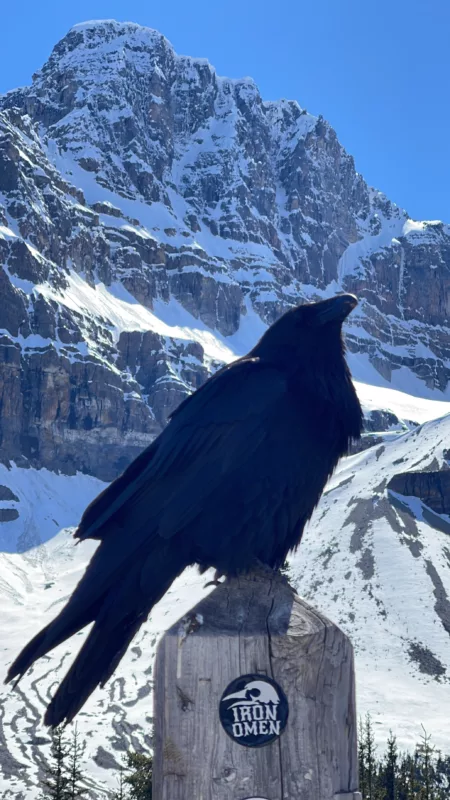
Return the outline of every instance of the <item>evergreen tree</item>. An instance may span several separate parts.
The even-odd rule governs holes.
[[[294,577],[292,573],[291,567],[288,561],[286,559],[281,566],[279,571],[280,571],[282,575],[284,575],[289,583],[290,584],[292,584]]]
[[[76,724],[72,732],[72,739],[68,754],[67,766],[68,788],[67,800],[75,800],[82,797],[88,793],[88,789],[80,785],[84,777],[81,771],[80,766],[83,751],[83,747],[80,740]]]
[[[408,800],[417,800],[417,793],[420,788],[418,780],[418,756],[416,751],[413,756],[408,757],[409,772],[409,776],[408,791],[409,791]]]
[[[431,736],[427,734],[425,729],[422,724],[423,733],[421,737],[421,741],[416,750],[421,779],[420,781],[421,787],[418,797],[422,800],[435,800],[434,786],[435,780],[434,768],[435,748],[430,744]]]
[[[376,754],[376,748],[371,717],[367,712],[364,726],[365,744],[366,775],[367,779],[367,787],[366,794],[367,800],[376,800],[376,782],[377,773],[375,752]]]
[[[69,800],[69,783],[67,775],[67,760],[69,751],[65,742],[64,742],[61,728],[56,728],[52,733],[51,756],[51,761],[45,770],[46,776],[43,782],[42,800]]]
[[[383,800],[398,800],[397,782],[398,764],[398,749],[395,735],[393,735],[392,730],[390,730],[387,742],[387,750],[385,760],[384,769],[382,769],[382,784],[384,791]]]
[[[363,800],[367,797],[367,790],[368,786],[367,781],[366,754],[365,730],[362,718],[360,718],[359,721],[358,754],[359,774],[359,787]]]
[[[398,795],[398,800],[412,800],[409,790],[410,777],[409,756],[404,755],[401,759],[398,771],[397,791]]]
[[[129,796],[130,800],[151,800],[152,796],[152,757],[142,753],[132,752],[127,753],[127,766],[131,773],[124,778],[124,782],[130,787],[129,792]]]

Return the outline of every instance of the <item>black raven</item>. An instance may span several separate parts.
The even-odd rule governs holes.
[[[361,436],[362,412],[345,358],[342,323],[358,302],[353,295],[344,294],[316,303],[305,304],[289,310],[268,329],[250,353],[220,370],[175,410],[167,427],[141,455],[87,507],[74,537],[98,539],[100,543],[75,591],[56,619],[35,636],[10,667],[6,681],[23,675],[33,662],[93,621],[93,628],[47,709],[45,723],[52,726],[71,721],[98,684],[103,685],[109,679],[149,612],[187,565],[198,564],[201,570],[211,567],[226,575],[248,570],[258,562],[277,570],[289,552],[298,545],[305,525],[319,500],[325,484],[352,439]]]

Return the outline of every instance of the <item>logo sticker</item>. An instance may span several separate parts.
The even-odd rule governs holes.
[[[249,747],[259,747],[269,744],[278,738],[285,729],[289,712],[287,698],[280,686],[273,680],[264,675],[249,674],[239,677],[227,686],[220,701],[219,712],[222,725],[227,734],[237,743]],[[251,798],[248,800],[258,800],[258,798]]]

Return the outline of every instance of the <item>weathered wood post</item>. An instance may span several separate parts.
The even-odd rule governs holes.
[[[168,630],[159,644],[155,668],[154,720],[155,725],[154,778],[154,799],[161,800],[354,800],[362,798],[358,791],[353,653],[350,641],[339,628],[296,596],[283,577],[261,569],[248,575],[226,581]]]

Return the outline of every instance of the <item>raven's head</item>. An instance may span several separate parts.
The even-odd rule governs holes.
[[[313,303],[305,304],[293,309],[293,315],[298,318],[298,322],[303,326],[316,328],[317,329],[332,325],[336,329],[340,329],[344,321],[358,303],[357,298],[351,294],[341,294],[328,299]]]
[[[342,294],[317,302],[304,304],[289,310],[274,323],[265,333],[250,354],[278,365],[291,376],[298,387],[319,402],[332,403],[347,420],[351,438],[356,438],[360,435],[362,424],[362,414],[345,357],[345,347],[342,331],[343,322],[359,302],[353,294]]]
[[[321,357],[327,360],[337,352],[344,353],[345,349],[342,334],[342,325],[344,321],[357,304],[357,298],[351,294],[341,294],[331,298],[317,302],[304,304],[291,309],[279,318],[265,333],[254,349],[252,353],[266,359],[275,358],[278,363],[283,362],[292,369],[297,369],[296,364],[308,362],[311,357],[317,365],[317,359]]]

